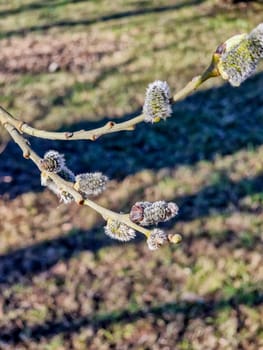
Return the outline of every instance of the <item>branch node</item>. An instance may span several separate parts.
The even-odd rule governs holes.
[[[26,123],[22,121],[20,122],[19,122],[17,126],[17,130],[22,134],[23,132],[22,127],[23,129],[23,125]]]
[[[25,159],[29,159],[30,157],[30,151],[29,150],[25,150],[27,151],[23,152],[23,156]]]
[[[111,129],[115,126],[115,122],[111,121],[110,120],[107,124],[107,126],[110,130]]]
[[[94,141],[96,141],[99,137],[100,136],[95,134],[91,136],[91,140]]]
[[[73,135],[73,132],[65,132],[65,137],[66,139],[70,139]]]

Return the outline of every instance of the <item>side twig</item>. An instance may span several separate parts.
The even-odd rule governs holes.
[[[101,206],[93,201],[89,199],[84,199],[80,193],[75,190],[72,183],[64,180],[58,174],[52,173],[47,174],[56,184],[60,188],[73,196],[75,202],[79,204],[88,206],[100,214],[105,220],[111,219],[116,220],[123,223],[148,237],[150,233],[150,231],[134,223],[129,219],[129,215],[125,214],[120,214],[112,211]],[[40,171],[42,171],[41,162],[42,158],[39,157],[32,149],[29,143],[17,130],[14,126],[9,124],[9,122],[2,123],[7,131],[23,152],[23,156],[27,159],[31,159],[36,165]]]

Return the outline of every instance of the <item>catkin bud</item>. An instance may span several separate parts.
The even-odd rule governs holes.
[[[220,56],[218,66],[218,70],[221,75],[223,79],[228,80],[232,86],[238,86],[255,72],[260,58],[263,58],[263,23],[258,26],[249,34],[245,34],[237,35],[231,38],[219,47],[223,49]]]
[[[41,175],[41,185],[47,187],[60,198],[60,200],[66,204],[67,204],[73,201],[74,199],[72,195],[66,191],[60,189],[54,181],[50,178],[46,172],[42,172]],[[66,181],[73,182],[75,181],[75,176],[73,172],[65,166],[57,173],[57,174]]]
[[[96,196],[100,194],[105,190],[108,179],[107,176],[106,176],[99,172],[94,172],[96,173],[90,173],[80,174],[76,176],[76,182],[74,186],[74,188],[82,194],[85,199],[89,196]]]
[[[121,241],[129,241],[134,238],[135,238],[136,234],[134,230],[125,224],[122,223],[116,220],[110,219],[108,219],[107,224],[104,228],[105,230],[105,234],[114,239]]]
[[[158,229],[155,229],[151,231],[150,235],[147,240],[147,243],[150,250],[156,250],[159,248],[168,241],[168,237],[167,233],[162,230]]]
[[[147,226],[157,224],[161,222],[164,222],[169,220],[178,214],[178,207],[174,202],[157,201],[152,203],[148,202],[139,202],[135,203],[132,208],[130,214],[130,220],[143,226]]]
[[[64,155],[59,153],[59,152],[53,150],[49,150],[51,151],[46,152],[43,159],[41,161],[41,166],[43,170],[50,172],[56,173],[60,172],[65,165],[65,162]]]
[[[145,100],[143,108],[144,121],[153,123],[161,119],[165,119],[171,116],[172,110],[170,102],[171,98],[171,94],[170,89],[167,82],[158,80],[148,85],[146,92]]]

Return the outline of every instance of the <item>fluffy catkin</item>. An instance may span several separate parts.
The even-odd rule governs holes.
[[[135,238],[136,234],[134,230],[128,226],[116,220],[110,219],[108,219],[107,224],[104,228],[105,230],[105,234],[114,239],[121,241],[129,241],[134,238]]]
[[[76,182],[74,186],[76,190],[80,192],[83,196],[85,198],[89,197],[90,196],[97,196],[103,192],[105,190],[108,179],[107,176],[106,176],[99,172],[94,172],[96,173],[90,173],[80,174],[76,176]]]
[[[65,162],[64,155],[59,153],[59,152],[53,150],[49,150],[51,151],[46,152],[42,160],[41,161],[41,167],[46,171],[56,173],[60,172],[65,165]]]
[[[147,122],[155,123],[153,122],[158,121],[161,119],[165,119],[171,116],[172,112],[171,103],[170,105],[171,94],[170,89],[167,82],[158,80],[148,85],[146,92],[145,100],[143,108],[144,120]]]
[[[218,67],[220,73],[223,78],[229,81],[232,86],[238,86],[254,73],[257,67],[259,59],[263,57],[263,23],[260,23],[251,33],[247,35],[240,35],[229,39],[225,44],[225,49],[221,56],[220,61]],[[236,43],[232,45],[231,42]],[[230,45],[227,43],[230,42]]]
[[[168,236],[163,230],[157,229],[153,229],[155,230],[151,231],[150,235],[147,240],[147,243],[150,250],[157,250],[161,246],[168,241]]]
[[[252,44],[254,47],[255,54],[259,57],[257,58],[263,58],[263,23],[262,23],[257,26],[257,27],[253,29],[249,35],[249,40],[251,40]]]
[[[175,203],[171,202],[160,201],[152,202],[139,202],[135,203],[130,212],[130,219],[134,222],[139,224],[142,226],[148,226],[157,224],[161,222],[164,222],[169,220],[178,214],[178,207]]]

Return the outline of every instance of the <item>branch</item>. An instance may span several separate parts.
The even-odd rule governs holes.
[[[76,203],[80,205],[84,205],[88,206],[100,214],[106,221],[109,219],[113,219],[125,224],[130,227],[143,234],[148,238],[151,231],[144,228],[132,222],[129,218],[129,214],[120,214],[112,211],[103,207],[89,199],[84,200],[83,196],[79,192],[75,190],[72,183],[64,180],[58,175],[54,173],[48,173],[48,175],[56,184],[62,190],[67,192],[72,195]],[[40,171],[43,171],[41,164],[42,159],[33,151],[29,143],[17,130],[13,125],[11,125],[6,120],[3,125],[20,148],[22,150],[24,158],[32,160],[36,165]],[[173,242],[172,237],[171,237],[170,241]],[[2,120],[4,118],[2,115]]]
[[[37,129],[32,127],[27,124],[16,119],[2,107],[0,105],[0,120],[8,121],[12,125],[20,132],[36,137],[41,138],[55,140],[89,140],[93,141],[97,140],[100,136],[121,131],[127,131],[134,130],[136,125],[144,121],[146,117],[142,114],[141,114],[127,121],[118,123],[111,121],[108,122],[102,127],[91,130],[82,130],[74,132],[53,132]],[[203,83],[210,78],[215,77],[219,75],[217,68],[217,63],[218,59],[217,54],[214,54],[210,65],[201,75],[197,76],[190,81],[185,87],[174,95],[171,102],[175,103],[190,94],[198,88]]]
[[[74,132],[49,132],[33,128],[23,122],[16,119],[8,112],[0,106],[0,121],[13,139],[21,149],[25,158],[30,159],[35,163],[43,175],[47,175],[47,179],[53,181],[58,192],[62,196],[60,191],[68,193],[78,204],[88,206],[100,214],[108,222],[104,232],[116,239],[128,240],[135,237],[135,230],[146,236],[149,249],[154,250],[166,242],[178,243],[182,237],[177,234],[168,235],[157,227],[151,231],[142,227],[169,220],[178,213],[178,206],[172,202],[158,201],[153,203],[147,202],[137,202],[132,208],[130,214],[119,214],[101,206],[88,198],[88,191],[81,191],[81,179],[78,183],[77,177],[88,178],[91,174],[78,174],[76,178],[73,176],[72,182],[65,181],[59,170],[51,172],[52,166],[58,169],[60,164],[64,164],[64,157],[60,155],[56,158],[56,151],[50,151],[53,156],[48,162],[45,154],[43,161],[31,148],[30,144],[22,135],[23,133],[40,138],[63,140],[94,140],[103,135],[124,130],[133,130],[136,125],[144,121],[153,123],[170,116],[172,112],[171,104],[187,96],[194,91],[209,78],[220,76],[234,86],[238,86],[254,72],[263,51],[263,22],[249,34],[240,35],[232,37],[218,47],[208,68],[200,75],[195,77],[182,89],[171,98],[170,90],[167,82],[157,81],[148,86],[142,114],[124,122],[116,123],[110,121],[102,127],[88,131],[82,130]],[[128,227],[128,232],[124,232],[127,236],[119,237]],[[97,177],[96,181],[101,182]]]
[[[211,78],[220,76],[220,75],[217,68],[219,59],[219,55],[220,54],[214,53],[210,64],[208,67],[202,74],[195,77],[182,89],[176,93],[173,97],[173,101],[174,103],[187,96],[194,91],[200,86],[207,80]]]
[[[119,123],[109,122],[102,127],[88,131],[82,130],[75,132],[48,132],[43,130],[39,130],[31,127],[25,123],[16,119],[7,111],[0,106],[0,121],[13,139],[18,145],[22,151],[24,158],[31,159],[42,173],[46,172],[49,177],[61,191],[65,191],[73,197],[75,202],[79,204],[88,206],[97,212],[103,217],[105,221],[112,220],[123,224],[145,235],[150,242],[148,244],[151,249],[155,249],[165,241],[162,231],[157,229],[151,231],[143,227],[138,225],[130,219],[129,214],[119,214],[101,206],[88,198],[84,198],[80,192],[74,187],[74,183],[66,181],[56,173],[52,172],[48,172],[44,169],[42,159],[32,149],[29,142],[21,135],[24,133],[33,136],[41,138],[61,140],[83,140],[81,139],[95,140],[102,135],[125,130],[133,130],[137,124],[145,121],[145,116],[142,114],[124,122]],[[173,97],[171,102],[174,103],[188,95],[195,90],[205,81],[210,78],[218,75],[216,60],[214,54],[211,65],[206,69],[202,75],[196,77],[177,93]],[[167,241],[171,243],[177,243],[181,240],[181,236],[177,234],[167,235]]]

